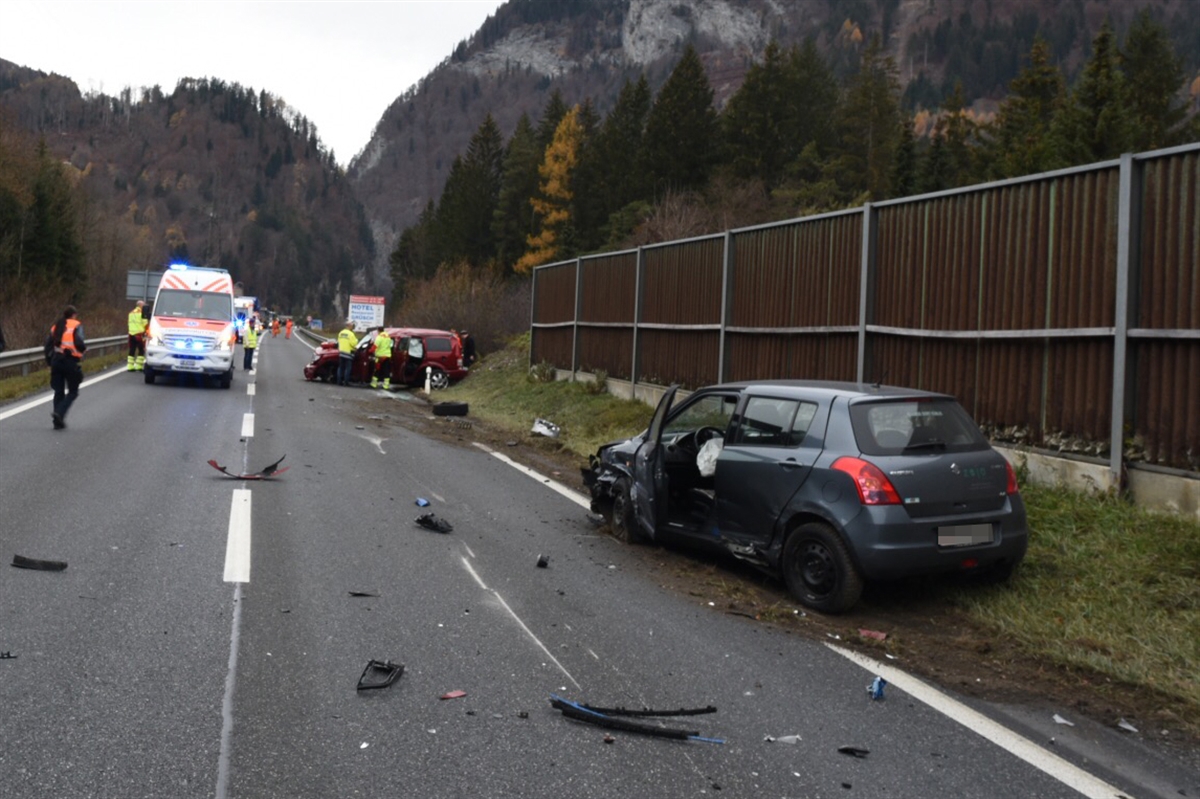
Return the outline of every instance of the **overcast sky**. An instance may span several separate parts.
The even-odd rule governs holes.
[[[168,95],[181,77],[213,77],[270,92],[316,124],[320,138],[343,166],[366,145],[375,126],[390,103],[447,57],[459,41],[469,38],[504,0],[202,0],[111,2],[107,0],[0,0],[0,58],[37,70],[71,77],[83,92],[96,91],[115,96],[125,87],[160,86]]]

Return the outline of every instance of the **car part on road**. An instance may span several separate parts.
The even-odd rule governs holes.
[[[227,468],[218,464],[215,459],[208,460],[207,463],[214,468],[232,478],[242,480],[255,480],[268,479],[272,477],[280,475],[287,471],[290,467],[277,468],[286,456],[286,454],[277,461],[265,467],[259,472],[254,473],[236,474],[229,472]]]
[[[404,670],[404,665],[394,663],[390,660],[382,661],[372,659],[368,663],[358,681],[356,690],[361,691],[388,687],[402,675]]]
[[[723,744],[724,740],[699,736],[699,731],[660,727],[651,724],[628,720],[620,716],[655,717],[702,714],[717,711],[714,706],[696,710],[662,711],[645,710],[639,711],[631,711],[620,708],[596,708],[551,695],[550,702],[552,707],[559,710],[565,717],[611,729],[679,740],[693,740],[702,742]]]
[[[871,683],[866,689],[869,696],[872,700],[881,700],[885,699],[884,693],[884,689],[888,682],[880,676],[876,676]]]
[[[433,513],[427,513],[416,518],[416,523],[422,527],[440,533],[448,533],[453,530],[453,526],[448,522],[438,517]]]
[[[415,504],[420,507],[426,507],[430,505],[429,500],[419,497],[415,500]]]
[[[16,659],[18,656],[11,653],[11,651],[0,652],[0,659]]]
[[[548,557],[542,554],[539,554],[535,565],[539,568],[548,568]]]
[[[840,746],[837,751],[840,753],[853,757],[861,759],[866,758],[869,753],[868,749],[851,746]]]
[[[540,418],[536,418],[530,431],[535,434],[553,438],[558,438],[561,431],[559,426],[548,420]]]
[[[469,408],[468,403],[459,401],[443,401],[434,405],[432,411],[435,416],[466,416]]]
[[[442,700],[447,700],[465,697],[467,693],[461,690],[452,690],[439,697]]]
[[[381,596],[378,592],[366,591],[358,591],[352,590],[348,592],[351,597],[358,597],[377,598]]]
[[[18,568],[47,571],[61,571],[67,568],[67,562],[29,558],[19,555],[14,555],[13,560],[11,565]]]

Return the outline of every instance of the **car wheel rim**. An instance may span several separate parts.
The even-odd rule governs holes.
[[[837,580],[836,571],[836,565],[830,552],[823,546],[815,542],[810,542],[805,545],[800,563],[800,575],[806,589],[811,593],[820,597],[828,596],[835,589]]]
[[[443,372],[435,372],[431,378],[431,383],[434,389],[443,389],[447,387],[449,381],[447,375]]]
[[[613,527],[619,531],[624,529],[625,525],[626,501],[624,493],[622,492],[614,499],[612,515]]]

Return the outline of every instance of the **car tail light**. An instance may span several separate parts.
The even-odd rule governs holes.
[[[842,457],[833,463],[832,468],[848,474],[854,482],[861,501],[864,505],[880,505],[901,504],[901,500],[893,485],[879,468],[868,462],[854,457]]]
[[[1007,476],[1006,495],[1015,495],[1019,493],[1019,488],[1016,476],[1015,471],[1011,464],[1006,459],[1005,463],[1007,471]]]

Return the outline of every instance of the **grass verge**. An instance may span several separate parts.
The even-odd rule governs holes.
[[[36,370],[25,376],[18,375],[0,379],[0,402],[10,400],[48,389],[50,384],[50,371],[48,367],[39,364]],[[85,358],[82,365],[85,375],[100,371],[118,362],[124,363],[127,356],[125,352],[115,351],[101,356]]]
[[[1013,642],[1026,655],[1071,673],[1098,690],[1120,691],[1124,685],[1149,690],[1167,699],[1166,706],[1179,708],[1176,720],[1196,730],[1200,712],[1200,595],[1200,524],[1183,518],[1146,512],[1113,495],[1089,495],[1068,490],[1025,484],[1022,492],[1028,512],[1031,535],[1027,558],[1009,584],[955,588],[939,595],[965,614],[980,629]],[[514,431],[528,430],[536,416],[549,419],[561,426],[560,444],[583,459],[605,441],[627,437],[645,428],[652,411],[646,404],[594,393],[581,384],[537,381],[530,376],[527,335],[477,364],[468,379],[444,393],[445,398],[471,402],[471,415]]]

